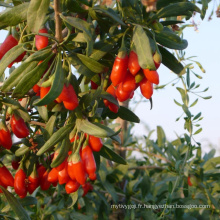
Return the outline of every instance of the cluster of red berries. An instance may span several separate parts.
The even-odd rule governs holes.
[[[26,197],[27,193],[31,194],[40,186],[41,190],[48,190],[52,184],[55,188],[59,182],[60,185],[65,184],[65,189],[68,194],[75,192],[82,186],[83,192],[83,196],[93,189],[92,184],[86,179],[88,178],[92,181],[96,180],[96,163],[94,158],[93,151],[99,152],[103,145],[101,139],[97,137],[91,136],[86,134],[86,140],[83,145],[78,148],[75,152],[69,151],[68,155],[62,163],[56,167],[47,169],[46,167],[41,164],[34,165],[32,173],[27,177],[21,162],[20,166],[18,161],[12,161],[12,167],[17,170],[14,178],[7,168],[2,164],[0,166],[0,185],[6,188],[9,186],[14,187],[15,191],[20,198]],[[55,151],[48,160],[55,161],[60,152],[59,151]],[[79,140],[78,136],[74,137],[70,140],[72,143]]]
[[[67,84],[65,84],[61,93],[54,101],[54,102],[59,103],[63,103],[64,107],[69,110],[74,110],[78,105],[78,99],[74,89],[72,85],[69,82],[68,86]],[[36,39],[35,43],[37,50],[40,50],[48,46],[48,38],[45,36],[36,35]],[[42,99],[47,95],[50,90],[51,87],[50,86],[46,87],[41,87],[36,84],[36,85],[33,86],[33,90],[36,94],[38,96]],[[46,28],[42,28],[44,29],[39,30],[39,33],[45,33],[47,34],[48,32]]]
[[[108,87],[106,91],[119,101],[123,102],[129,99],[133,98],[134,92],[139,86],[142,94],[145,98],[150,99],[153,94],[153,84],[159,84],[159,76],[156,70],[142,69],[139,64],[138,59],[136,52],[132,50],[128,57],[127,53],[123,51],[119,52],[119,53],[114,62],[110,76],[112,84]],[[116,113],[118,112],[118,108],[119,107],[107,100],[103,100],[106,107],[109,107],[110,110]],[[160,53],[156,52],[153,57],[154,63],[157,70],[159,67],[161,62],[161,58]]]
[[[29,134],[29,130],[23,119],[19,116],[17,114],[13,113],[10,120],[10,124],[12,132],[14,133],[16,137],[20,138],[24,138],[28,136]],[[3,123],[1,123],[0,128],[0,145],[5,148],[8,149],[10,149],[12,146],[12,141],[11,134],[7,126]]]

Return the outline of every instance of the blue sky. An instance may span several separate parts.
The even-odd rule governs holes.
[[[191,109],[193,114],[196,114],[201,111],[204,118],[201,123],[203,130],[201,133],[195,136],[196,140],[202,143],[206,152],[210,150],[207,147],[210,142],[216,149],[220,149],[220,133],[219,129],[220,119],[220,88],[219,84],[220,80],[220,55],[219,57],[220,50],[220,46],[219,42],[220,38],[220,18],[216,18],[215,13],[212,20],[208,22],[208,15],[202,22],[198,15],[194,20],[198,24],[198,32],[194,31],[193,27],[184,29],[184,38],[188,40],[188,47],[186,50],[186,57],[193,56],[198,56],[194,59],[201,63],[206,71],[206,74],[202,73],[195,65],[194,71],[202,76],[202,80],[195,78],[191,78],[201,85],[200,90],[209,87],[209,90],[203,95],[207,96],[211,95],[213,99],[206,100],[200,99],[196,106]],[[181,108],[174,103],[174,98],[181,103],[181,98],[175,86],[168,85],[165,89],[154,92],[153,99],[154,106],[152,110],[150,110],[150,104],[146,102],[142,102],[135,110],[135,113],[141,118],[141,123],[136,125],[132,131],[137,135],[147,135],[149,131],[145,128],[145,124],[150,130],[156,129],[157,124],[158,125],[162,126],[169,140],[173,140],[176,136],[176,133],[181,136],[185,131],[183,128],[184,121],[182,120],[176,122],[176,118],[182,113]],[[157,70],[160,76],[160,85],[165,84],[176,78],[176,74],[171,73],[166,67],[162,66]],[[3,42],[7,33],[6,31],[0,31],[0,42]],[[193,95],[189,95],[192,103],[197,97]],[[210,9],[207,14],[210,15]],[[181,83],[176,85],[181,86]]]

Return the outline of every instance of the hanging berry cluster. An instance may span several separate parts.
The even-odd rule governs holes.
[[[19,116],[19,115],[14,112],[15,113],[12,113],[10,121],[10,124],[12,132],[14,133],[17,138],[24,138],[28,136],[29,134],[29,130],[27,126],[24,121],[24,119]],[[0,127],[0,145],[6,149],[11,149],[12,145],[12,140],[10,131],[7,126],[6,126],[4,122],[1,122]]]
[[[52,184],[54,186],[61,185],[65,184],[65,189],[67,194],[75,192],[82,186],[83,192],[83,197],[90,191],[94,189],[90,181],[96,181],[96,163],[94,158],[93,151],[99,152],[103,145],[100,138],[85,134],[81,134],[80,139],[77,133],[72,139],[66,143],[72,143],[72,145],[68,146],[65,145],[61,151],[59,144],[54,153],[47,157],[45,161],[50,163],[50,166],[46,167],[43,164],[35,163],[33,167],[33,170],[29,176],[26,175],[27,166],[22,159],[21,161],[15,160],[12,161],[12,167],[17,170],[14,178],[9,170],[1,163],[0,166],[0,185],[5,188],[10,187],[14,187],[15,193],[21,198],[26,197],[27,193],[31,194],[40,186],[41,190],[48,190]],[[63,149],[65,152],[68,148],[68,155],[62,162],[61,158],[63,158]]]
[[[129,58],[125,50],[120,51],[115,59],[110,76],[110,79],[112,83],[107,89],[106,91],[119,101],[122,102],[133,98],[134,92],[139,86],[142,94],[146,99],[150,99],[153,94],[153,84],[159,85],[159,74],[156,70],[142,69],[139,64],[137,55],[135,51],[131,50]],[[112,112],[117,113],[119,107],[105,99],[104,101],[105,106],[109,108]],[[154,64],[157,70],[159,67],[161,62],[161,55],[156,51],[153,57]]]

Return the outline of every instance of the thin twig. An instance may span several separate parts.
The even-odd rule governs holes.
[[[44,127],[46,126],[46,124],[41,122],[34,121],[30,121],[29,124],[38,125]]]
[[[62,42],[63,39],[62,34],[62,24],[61,19],[59,13],[60,15],[60,0],[54,0],[54,4],[55,18],[55,29],[56,31],[55,36],[58,41],[58,42]]]
[[[147,153],[150,155],[158,158],[162,160],[166,161],[166,162],[171,164],[172,162],[166,158],[161,156],[161,155],[156,154],[152,153]]]

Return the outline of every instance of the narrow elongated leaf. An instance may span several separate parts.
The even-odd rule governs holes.
[[[92,53],[93,45],[92,34],[90,24],[83,20],[79,18],[67,16],[63,16],[61,13],[60,17],[64,20],[62,21],[66,22],[72,26],[82,31],[83,31],[85,39],[86,39],[87,43],[87,56],[88,56]]]
[[[82,74],[88,78],[89,80],[97,73],[92,72],[89,68],[82,63],[82,62],[77,56],[73,55],[69,57],[69,60],[74,67],[76,68],[78,73]]]
[[[16,149],[15,156],[20,157],[18,156],[22,156],[26,153],[30,151],[30,148],[26,146],[22,146],[24,147],[20,147],[17,151]]]
[[[20,220],[31,220],[25,209],[24,209],[20,203],[13,195],[13,194],[6,190],[4,187],[0,186],[0,188],[4,194],[12,209],[17,216]]]
[[[201,12],[199,8],[194,4],[189,2],[181,2],[177,3],[171,4],[159,10],[155,16],[153,16],[152,20],[154,20],[156,18],[162,18],[174,16],[188,15],[189,10],[190,11],[193,12],[195,11],[200,13]]]
[[[122,106],[121,105],[118,111],[118,115],[120,118],[131,122],[140,123],[140,120],[136,114],[127,108],[126,108]]]
[[[50,138],[40,149],[37,154],[39,156],[46,152],[46,151],[59,142],[64,139],[66,135],[70,133],[70,132],[73,128],[73,124],[68,124],[70,125],[67,125],[61,128],[53,134]]]
[[[111,102],[113,103],[119,107],[119,104],[117,100],[110,94],[104,91],[102,91],[102,93],[100,95],[101,98],[106,99]]]
[[[44,72],[47,68],[48,66],[48,62],[51,58],[52,55],[51,55],[39,65],[35,67],[32,71],[29,72],[25,75],[23,77],[19,82],[12,94],[13,97],[21,98],[36,84],[37,84]]]
[[[106,70],[106,66],[103,65],[91,58],[81,54],[77,54],[77,56],[85,66],[89,68],[92,72],[97,73],[101,73],[105,71]]]
[[[105,126],[98,123],[92,123],[87,120],[83,119],[77,119],[76,121],[77,129],[86,133],[90,135],[91,135],[102,138],[105,137],[110,137],[115,140],[115,141],[120,142],[120,139],[116,138],[118,136],[115,136],[116,134],[113,130]]]
[[[172,71],[177,74],[183,74],[181,73],[185,72],[184,66],[176,59],[176,57],[167,50],[164,48],[160,46],[159,45],[159,49],[162,55],[162,63],[168,68]]]
[[[78,199],[78,191],[71,193],[70,196],[72,198],[72,202],[70,206],[69,205],[68,209],[74,206],[75,202],[76,203]]]
[[[45,121],[48,121],[48,111],[46,106],[38,106],[37,109],[41,118]]]
[[[99,14],[107,16],[111,18],[116,22],[124,26],[125,26],[125,24],[120,18],[118,14],[116,14],[114,10],[110,8],[99,6],[95,6],[94,8],[93,6],[93,10]]]
[[[118,137],[118,133],[121,131],[119,130],[115,132],[111,129],[110,128],[105,126],[105,125],[98,123],[94,122],[93,124],[99,127],[100,128],[101,128],[108,131],[110,135],[109,137],[113,140],[120,144],[121,144],[121,140],[119,136]]]
[[[24,4],[20,4],[10,9],[7,9],[0,13],[0,27],[1,29],[9,26],[15,26],[20,23],[26,20],[27,18],[27,12],[29,5],[29,3],[22,3]]]
[[[103,145],[103,146],[99,152],[100,155],[105,158],[109,160],[113,161],[117,163],[126,165],[127,163],[121,156],[117,154],[109,148],[107,146]]]
[[[47,140],[52,136],[54,129],[56,119],[56,115],[52,115],[46,125],[43,135],[45,140]]]
[[[208,2],[210,1],[206,0],[202,0],[202,6],[201,17],[203,20],[206,14],[206,10],[208,9]]]
[[[37,201],[38,202],[36,198],[31,196],[26,196],[25,198],[21,199],[19,199],[19,203],[20,202],[22,206],[37,205]]]
[[[157,143],[159,147],[160,147],[164,146],[166,139],[166,137],[164,131],[161,126],[157,126]]]
[[[185,49],[188,45],[188,42],[185,40],[180,38],[180,37],[173,33],[169,31],[161,31],[163,32],[155,33],[155,35],[156,41],[162,45],[168,48],[173,49],[181,50]]]
[[[77,119],[76,121],[77,129],[86,133],[90,135],[92,135],[98,137],[108,137],[114,134],[114,130],[113,132],[110,128],[110,132],[108,129],[103,129],[95,125],[87,120],[83,119]]]
[[[31,62],[34,61],[40,61],[44,60],[49,56],[50,56],[52,52],[51,49],[52,48],[48,48],[46,49],[45,49],[37,51],[28,57],[25,61],[25,63]]]
[[[17,113],[23,118],[25,122],[30,121],[30,117],[25,108],[21,106],[21,104],[17,101],[8,97],[9,98],[4,98],[1,100],[3,104],[7,106],[13,108],[11,109],[17,112],[15,113]]]
[[[202,128],[199,128],[193,135],[199,134],[202,130]]]
[[[27,24],[32,32],[38,33],[39,29],[41,28],[45,18],[48,8],[49,8],[50,0],[31,0],[30,4],[28,8],[27,15]]]
[[[107,181],[106,180],[103,184],[104,187],[109,193],[111,195],[114,202],[117,203],[118,200],[118,196],[115,190],[115,189],[112,184]]]
[[[148,175],[144,175],[144,176],[141,181],[138,185],[140,187],[142,194],[142,198],[144,198],[150,190],[151,186],[151,184],[150,177]]]
[[[103,117],[107,117],[106,116],[110,118],[111,119],[117,119],[115,118],[119,117],[124,120],[136,123],[139,123],[140,121],[140,119],[131,111],[129,109],[122,106],[121,105],[117,113],[115,113],[111,111],[108,109],[103,113]]]
[[[55,77],[52,83],[52,85],[49,91],[45,97],[39,101],[33,104],[40,106],[48,104],[54,100],[61,94],[64,84],[64,74],[62,66],[61,54],[58,55],[58,60],[55,71]]]
[[[65,159],[68,155],[69,150],[71,145],[68,134],[67,137],[63,140],[61,145],[59,149],[60,149],[58,156],[52,161],[51,166],[53,168],[59,166]]]
[[[123,35],[124,34],[119,34],[115,36],[104,40],[105,41],[99,41],[94,44],[94,47],[93,52],[90,56],[90,58],[91,58],[97,61],[99,60],[110,51],[114,48],[113,47]]]
[[[25,44],[19,44],[8,51],[1,60],[0,65],[0,76],[2,76],[2,74],[3,74],[5,70],[8,66],[10,64],[20,55],[24,52],[23,45]]]
[[[23,63],[12,72],[9,77],[4,83],[1,89],[3,92],[7,92],[11,90],[14,86],[18,84],[19,82],[23,77],[25,75],[29,72],[31,71],[37,66],[38,62],[39,61],[33,61],[35,62],[27,63],[25,62]]]
[[[145,32],[141,26],[135,26],[134,29],[133,36],[133,40],[138,57],[138,59],[140,66],[144,69],[156,70],[153,59],[150,45],[150,41],[149,41],[148,37]]]

